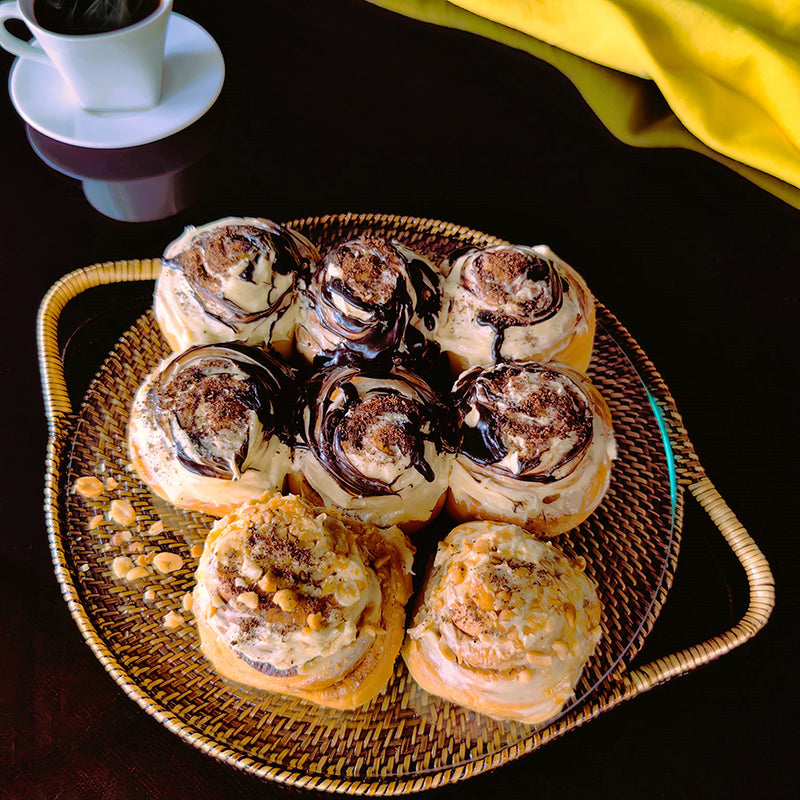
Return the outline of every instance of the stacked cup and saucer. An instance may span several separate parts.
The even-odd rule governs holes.
[[[107,183],[114,183],[114,163],[132,163],[131,156],[119,159],[114,151],[136,149],[136,161],[142,173],[149,176],[148,160],[164,166],[164,144],[181,131],[185,137],[210,110],[223,88],[225,69],[222,53],[213,38],[198,23],[172,11],[172,0],[9,0],[0,3],[0,46],[17,56],[9,76],[9,93],[15,108],[28,127],[28,137],[37,153],[55,169],[82,179],[72,162],[87,165],[94,153],[94,163],[107,165],[92,170],[104,172]],[[20,38],[4,25],[11,19],[23,23],[34,37],[30,42]],[[140,221],[136,211],[97,209],[111,217]],[[131,179],[128,171],[120,180]]]

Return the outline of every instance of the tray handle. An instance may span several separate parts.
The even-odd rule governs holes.
[[[121,282],[156,280],[161,268],[160,258],[99,263],[70,272],[52,286],[41,302],[37,318],[37,343],[39,355],[39,363],[46,415],[51,436],[73,411],[65,379],[63,361],[59,346],[58,330],[61,313],[69,302],[84,291],[98,286]]]
[[[621,677],[622,694],[620,701],[641,693],[721,657],[754,636],[766,623],[774,607],[775,599],[774,579],[767,560],[752,538],[734,514],[706,475],[687,486],[695,499],[706,512],[733,551],[746,573],[749,590],[749,606],[740,620],[728,630],[699,644],[654,660],[633,670]]]

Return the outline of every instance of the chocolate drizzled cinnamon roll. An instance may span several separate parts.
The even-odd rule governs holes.
[[[199,228],[188,227],[182,236],[166,248],[154,298],[154,314],[163,334],[174,351],[180,351],[192,345],[236,340],[255,345],[268,345],[287,357],[290,353],[294,334],[294,300],[299,271],[305,271],[320,258],[315,248],[303,235],[263,218],[224,218]]]
[[[413,678],[428,692],[498,719],[511,719],[533,724],[548,721],[558,714],[572,695],[584,667],[601,636],[600,619],[602,611],[593,581],[586,575],[584,560],[571,560],[551,544],[539,540],[519,526],[495,521],[468,522],[454,528],[439,546],[431,572],[426,579],[422,598],[401,652]]]
[[[438,353],[438,346],[433,341],[441,300],[439,273],[428,260],[396,241],[366,236],[341,243],[327,253],[299,292],[298,307],[297,348],[306,359],[319,367],[327,363],[348,364],[353,357],[388,364],[397,359],[416,366],[423,365]]]
[[[447,448],[447,438],[452,430],[450,412],[439,397],[421,377],[398,365],[389,370],[370,370],[354,365],[323,369],[307,384],[295,452],[294,474],[290,478],[290,487],[322,504],[338,507],[359,518],[382,526],[397,525],[408,532],[429,522],[442,507],[447,488],[452,455]]]
[[[197,620],[203,652],[220,674],[241,684],[304,698],[333,708],[352,709],[369,701],[387,685],[404,636],[405,604],[410,596],[413,552],[399,528],[383,530],[346,518],[335,511],[315,508],[300,498],[289,495],[244,504],[211,527],[198,567],[193,609]]]
[[[462,374],[451,392],[460,422],[458,452],[450,480],[449,510],[459,519],[497,519],[517,523],[548,537],[577,526],[598,506],[609,486],[611,461],[617,456],[609,407],[586,376],[564,365],[511,362],[487,368],[476,367]]]
[[[442,269],[447,274],[443,289],[445,299],[439,321],[437,337],[443,351],[447,352],[456,373],[478,364],[484,366],[506,360],[558,361],[583,371],[590,361],[595,327],[594,299],[580,275],[545,246],[531,247],[501,244],[483,248],[470,248],[450,254]]]
[[[132,404],[128,434],[129,451],[136,473],[156,494],[176,506],[222,515],[246,500],[283,488],[291,463],[291,416],[298,396],[293,374],[288,367],[263,351],[240,343],[222,343],[214,345],[199,345],[166,359],[140,386]]]

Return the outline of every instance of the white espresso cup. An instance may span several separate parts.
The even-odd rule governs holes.
[[[173,0],[160,0],[156,9],[148,16],[134,24],[104,33],[84,34],[53,33],[37,23],[34,13],[34,0],[10,0],[0,3],[0,46],[22,59],[32,59],[52,65],[72,92],[81,108],[91,111],[145,110],[157,106],[161,95],[166,31]],[[5,20],[19,19],[30,29],[38,47],[15,36],[5,27]]]

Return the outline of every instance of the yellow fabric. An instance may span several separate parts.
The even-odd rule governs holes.
[[[564,72],[610,131],[622,141],[639,146],[690,148],[716,159],[796,207],[800,207],[800,0],[452,0],[371,0],[374,4],[436,24],[469,31],[532,53]]]

